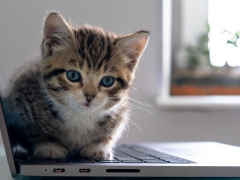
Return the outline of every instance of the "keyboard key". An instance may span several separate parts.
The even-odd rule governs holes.
[[[167,162],[172,163],[176,164],[175,163],[187,164],[192,163],[190,161],[182,160],[170,160]]]
[[[171,163],[190,163],[192,162],[184,159],[178,158],[171,157],[173,158],[162,158],[162,160],[167,161]]]
[[[175,164],[190,164],[190,162],[183,162],[177,161],[175,162],[170,162],[168,163]]]
[[[122,161],[123,160],[136,160],[136,158],[130,157],[113,157],[115,158]]]
[[[163,164],[163,163],[167,164],[168,162],[163,161],[159,160],[144,160],[145,163],[159,163]]]
[[[169,158],[173,157],[173,156],[165,154],[161,154],[153,153],[150,155],[157,158]]]
[[[181,158],[175,157],[165,157],[161,159],[168,160],[183,160]]]
[[[98,160],[98,162],[103,163],[119,163],[119,161],[117,160]]]
[[[124,160],[120,162],[127,163],[143,163],[143,161],[137,160]]]
[[[80,159],[78,160],[74,160],[75,163],[95,163],[95,160],[90,160],[84,159]]]
[[[149,156],[148,156],[140,157],[142,156],[138,157],[139,156],[135,157],[142,160],[157,160],[159,159]]]

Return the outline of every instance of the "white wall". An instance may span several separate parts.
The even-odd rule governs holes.
[[[236,111],[183,111],[159,110],[155,104],[155,98],[159,89],[161,69],[161,1],[157,0],[123,0],[119,1],[105,0],[94,0],[82,1],[78,0],[66,1],[61,0],[43,1],[21,0],[23,1],[7,1],[1,2],[0,11],[0,63],[6,79],[10,77],[14,69],[15,69],[32,56],[39,54],[39,45],[41,38],[41,32],[43,17],[46,15],[45,10],[55,9],[66,15],[67,19],[71,18],[74,23],[81,24],[87,22],[94,25],[99,25],[107,29],[120,33],[125,33],[139,30],[140,29],[146,29],[151,31],[149,46],[143,56],[137,72],[137,78],[133,86],[138,89],[133,96],[137,96],[144,97],[140,100],[155,106],[149,110],[153,112],[153,115],[141,110],[134,110],[135,114],[130,118],[141,128],[141,132],[133,125],[131,125],[128,139],[124,134],[123,141],[127,142],[136,141],[195,141],[210,140],[223,142],[238,145],[240,145],[240,121],[239,119],[240,113]]]

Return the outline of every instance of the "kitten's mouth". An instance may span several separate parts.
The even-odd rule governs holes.
[[[90,103],[86,103],[85,102],[84,107],[90,107],[91,106]]]

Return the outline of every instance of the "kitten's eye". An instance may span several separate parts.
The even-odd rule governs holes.
[[[103,77],[101,81],[101,84],[106,87],[109,87],[113,85],[115,79],[113,78],[115,77],[107,76],[105,77]]]
[[[73,82],[77,82],[81,80],[81,76],[79,72],[73,70],[69,70],[68,72],[67,70],[67,76],[69,80]]]

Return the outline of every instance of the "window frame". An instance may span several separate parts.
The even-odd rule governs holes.
[[[166,108],[189,109],[208,109],[206,110],[213,109],[240,109],[240,96],[236,95],[224,95],[192,96],[175,96],[171,95],[171,76],[172,44],[172,15],[173,5],[172,0],[162,0],[162,78],[161,89],[159,94],[156,100],[157,105],[162,108]]]

